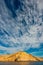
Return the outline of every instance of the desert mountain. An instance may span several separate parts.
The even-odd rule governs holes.
[[[39,58],[31,55],[32,54],[28,54],[25,52],[18,52],[15,54],[4,55],[0,55],[0,61],[43,61],[43,58]]]

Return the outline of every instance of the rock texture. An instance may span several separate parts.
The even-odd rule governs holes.
[[[4,55],[0,55],[0,61],[6,61],[4,62],[9,61],[16,61],[14,62],[19,61],[43,61],[43,58],[39,58],[31,55],[32,54],[28,54],[25,52],[18,52],[15,54]]]

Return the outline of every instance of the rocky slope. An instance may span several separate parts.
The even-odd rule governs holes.
[[[35,57],[30,54],[28,54],[25,52],[17,52],[16,54],[4,55],[0,55],[0,61],[6,61],[4,62],[9,61],[43,61],[43,58],[39,58]]]

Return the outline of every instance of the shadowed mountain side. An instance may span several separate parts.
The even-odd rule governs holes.
[[[6,61],[4,62],[9,61],[43,61],[43,58],[39,58],[31,55],[32,54],[28,54],[25,52],[18,52],[15,54],[4,55],[0,55],[0,61]]]

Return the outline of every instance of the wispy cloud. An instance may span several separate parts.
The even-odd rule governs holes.
[[[39,48],[41,43],[43,43],[43,25],[42,14],[43,14],[41,10],[41,13],[38,8],[40,7],[38,6],[42,7],[41,4],[43,4],[38,1],[38,4],[36,0],[32,1],[34,0],[28,0],[30,1],[26,0],[22,1],[20,0],[20,1],[23,5],[20,7],[23,9],[18,8],[20,9],[16,10],[16,15],[18,16],[14,18],[12,17],[12,13],[6,6],[4,0],[2,1],[0,1],[1,5],[0,3],[0,40],[3,44],[0,43],[0,50],[4,50],[2,49],[6,50],[6,53],[11,53],[19,51],[23,50],[21,51],[31,48]],[[37,4],[37,8],[36,6]],[[40,9],[42,10],[42,8]]]

